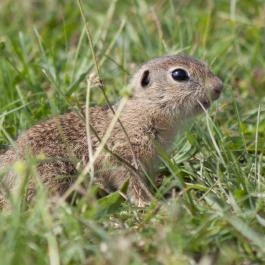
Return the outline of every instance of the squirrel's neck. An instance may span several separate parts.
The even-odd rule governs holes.
[[[167,146],[171,144],[177,133],[182,126],[181,117],[178,117],[178,115],[172,115],[172,113],[167,113],[160,108],[161,107],[150,101],[139,100],[135,99],[130,99],[127,103],[122,113],[121,118],[122,121],[128,129],[134,131],[138,130],[149,136],[154,139],[163,146],[167,148]]]

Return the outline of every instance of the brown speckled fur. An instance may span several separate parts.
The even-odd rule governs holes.
[[[104,186],[106,190],[118,189],[128,177],[130,182],[128,192],[129,199],[138,206],[144,206],[152,197],[145,178],[144,171],[151,177],[155,177],[157,173],[157,167],[159,160],[157,145],[169,151],[175,136],[182,126],[184,121],[198,114],[202,109],[198,101],[206,107],[210,106],[211,101],[218,98],[222,87],[222,83],[219,78],[212,74],[206,65],[191,57],[183,56],[166,56],[151,60],[142,66],[133,77],[130,84],[133,90],[133,97],[129,99],[121,114],[120,119],[129,137],[139,168],[137,173],[104,150],[95,163],[95,180]],[[0,156],[0,171],[7,170],[2,181],[2,186],[6,189],[12,189],[16,181],[16,176],[12,169],[12,164],[19,159],[23,159],[27,155],[45,154],[46,160],[40,162],[37,168],[39,177],[48,188],[51,194],[63,194],[75,180],[78,174],[77,165],[81,163],[81,170],[89,160],[85,121],[79,113],[70,112],[37,124],[18,137],[15,146],[9,148],[7,152]],[[102,138],[114,115],[109,108],[96,107],[89,109],[89,115],[90,123],[97,133],[97,137],[91,130],[91,141],[94,151],[99,143],[98,137]],[[128,140],[119,123],[117,122],[106,145],[110,150],[136,167]],[[186,69],[191,80],[179,82],[172,79],[171,72],[176,68]],[[35,186],[31,180],[29,183],[28,200],[35,194]],[[143,86],[141,82],[145,71],[148,71],[148,82]],[[0,196],[0,205],[4,203],[3,190]],[[112,107],[116,110],[117,104]]]

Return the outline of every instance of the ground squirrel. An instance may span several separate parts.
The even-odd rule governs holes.
[[[132,78],[129,86],[133,89],[133,95],[129,98],[120,114],[119,121],[114,126],[105,148],[94,163],[95,169],[94,179],[108,191],[117,190],[128,178],[129,182],[127,193],[128,199],[138,206],[143,206],[150,201],[152,197],[148,184],[146,176],[152,177],[156,176],[160,159],[157,149],[157,145],[167,151],[169,150],[179,129],[183,126],[183,122],[210,107],[212,101],[219,97],[223,86],[221,80],[211,72],[205,64],[191,57],[182,55],[175,55],[155,58],[142,65]],[[64,194],[74,181],[80,169],[89,162],[89,142],[93,151],[95,151],[114,116],[111,108],[99,107],[89,107],[90,135],[90,141],[87,140],[87,128],[85,120],[81,115],[75,112],[67,113],[37,124],[18,137],[15,145],[9,148],[0,158],[0,171],[4,172],[1,182],[0,193],[2,189],[2,204],[4,204],[4,191],[11,189],[15,184],[17,177],[12,168],[12,164],[19,159],[24,159],[26,155],[35,156],[39,154],[44,154],[46,158],[37,165],[37,175],[48,188],[51,194]],[[33,180],[29,180],[27,195],[29,201],[34,194],[36,189]],[[118,103],[112,106],[114,110],[118,108]]]

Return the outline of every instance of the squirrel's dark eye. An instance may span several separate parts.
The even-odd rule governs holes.
[[[189,75],[188,74],[185,70],[181,69],[176,69],[170,74],[172,74],[172,78],[177,81],[187,81],[189,79]]]

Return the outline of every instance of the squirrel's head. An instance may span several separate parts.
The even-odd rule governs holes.
[[[204,107],[205,109],[209,108],[212,102],[220,97],[223,86],[222,82],[218,77],[214,75],[206,65],[198,60],[188,56],[177,55],[175,56],[167,56],[153,59],[144,64],[135,74],[132,79],[130,84],[133,90],[133,96],[136,100],[138,98],[145,99],[146,104],[155,104],[163,112],[173,115],[178,114],[187,116],[191,116],[202,111]]]

